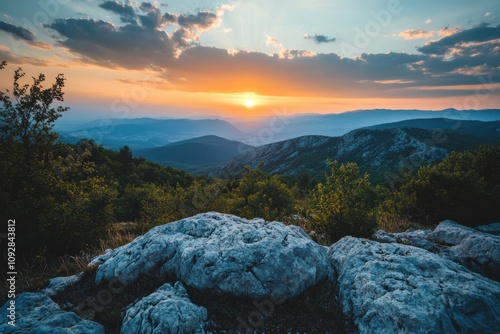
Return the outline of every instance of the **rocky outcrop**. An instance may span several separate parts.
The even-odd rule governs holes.
[[[155,292],[147,296],[130,306],[126,311],[121,330],[121,333],[126,334],[140,333],[141,334],[159,333],[168,334],[205,334],[204,328],[207,317],[207,310],[194,304],[189,300],[187,292],[181,283],[177,282],[173,286],[167,283],[162,286]]]
[[[495,235],[500,236],[500,223],[491,223],[493,224],[484,225],[476,227],[476,229],[482,232],[491,234]]]
[[[83,310],[80,305],[94,308],[96,317],[113,323],[113,334],[121,328],[121,333],[175,333],[240,332],[242,328],[256,331],[327,332],[352,328],[350,319],[361,333],[495,333],[500,326],[500,283],[488,278],[497,276],[500,257],[498,236],[462,226],[451,221],[442,222],[433,230],[411,230],[399,233],[388,233],[380,230],[374,236],[375,241],[351,237],[345,237],[328,248],[315,244],[302,229],[277,222],[266,222],[260,219],[248,220],[220,213],[205,213],[155,228],[127,245],[108,251],[91,262],[92,269],[84,275],[54,278],[42,293],[23,293],[16,297],[16,328],[4,323],[0,327],[0,333],[103,333],[103,327],[95,322],[84,320],[74,313],[62,310],[48,295],[69,310]],[[294,306],[300,319],[299,325],[270,320],[284,310],[288,311]],[[303,310],[317,303],[324,305],[326,299],[328,309],[318,317],[316,313],[305,314]],[[8,302],[0,312],[0,316],[8,319]],[[220,309],[236,308],[236,312],[223,316]],[[120,288],[113,286],[116,281],[120,282]]]
[[[83,272],[75,275],[63,277],[59,277],[53,278],[49,280],[49,285],[41,291],[43,293],[50,297],[54,296],[64,291],[68,287],[73,285],[79,282],[83,275]]]
[[[59,333],[70,333],[75,334],[96,333],[94,334],[104,333],[104,327],[96,322],[82,319],[75,313],[61,310],[59,306],[47,296],[41,293],[31,293],[27,292],[19,295],[14,299],[15,303],[15,326],[11,325],[7,322],[11,313],[9,300],[0,311],[2,322],[0,325],[0,333],[46,334]]]
[[[248,220],[229,215],[214,213],[206,213],[154,228],[142,236],[95,261],[102,263],[98,269],[95,281],[97,285],[118,277],[122,283],[127,285],[137,281],[141,275],[156,271],[163,275],[173,277],[185,285],[198,290],[221,294],[259,299],[287,299],[295,297],[327,276],[331,270],[327,257],[325,248],[314,243],[302,229],[276,222],[266,222],[260,219]]]
[[[392,243],[388,244],[350,237],[346,237],[330,247],[328,254],[336,275],[343,312],[348,317],[353,320],[361,333],[455,333],[459,332],[496,333],[500,325],[500,287],[498,283],[471,272],[459,265],[440,256],[416,247]]]
[[[500,237],[492,234],[480,232],[475,229],[466,227],[449,220],[441,222],[429,236],[429,240],[445,246],[440,248],[440,254],[474,271],[498,281],[500,281]]]
[[[447,220],[440,223],[433,231],[427,230],[409,230],[405,232],[397,233],[388,233],[382,230],[377,231],[373,236],[374,240],[386,243],[398,243],[412,245],[439,254],[444,257],[462,265],[475,272],[498,281],[500,281],[500,236],[494,234],[498,227],[498,223],[484,226],[475,229],[460,225],[450,220]],[[480,231],[492,231],[493,233],[485,233]]]
[[[429,235],[433,232],[430,230],[424,230],[420,229],[418,230],[409,230],[404,232],[394,233],[389,233],[382,230],[378,230],[373,236],[372,238],[377,241],[387,243],[393,243],[395,242],[410,245],[417,247],[422,248],[428,251],[436,251],[438,248],[436,244],[428,240]]]

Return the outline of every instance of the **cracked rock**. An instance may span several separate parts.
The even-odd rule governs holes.
[[[102,263],[96,272],[96,285],[117,277],[125,285],[136,282],[142,274],[158,270],[161,274],[174,277],[185,285],[198,290],[222,294],[229,294],[238,297],[287,299],[295,297],[327,276],[331,271],[325,248],[314,243],[302,229],[277,222],[266,222],[261,219],[247,220],[231,215],[211,212],[198,215],[154,228],[144,235],[106,255],[97,261]]]
[[[46,334],[59,333],[78,334],[93,333],[97,334],[101,333],[104,334],[104,327],[96,322],[82,319],[75,313],[61,310],[57,304],[46,295],[42,293],[35,293],[25,292],[16,296],[15,301],[15,326],[8,325],[10,311],[8,309],[10,306],[9,301],[1,307],[0,314],[2,321],[0,325],[0,333]]]
[[[153,293],[143,298],[139,301],[133,304],[127,309],[121,329],[121,333],[126,334],[151,334],[155,333],[168,334],[204,334],[205,321],[207,320],[207,310],[194,304],[189,300],[188,295],[184,287],[180,282],[176,282],[174,286],[168,283],[163,285]]]
[[[395,243],[383,243],[350,237],[345,237],[330,247],[328,254],[336,275],[339,288],[339,295],[344,315],[353,320],[361,333],[496,333],[500,325],[500,284],[468,270],[461,265],[419,248]]]

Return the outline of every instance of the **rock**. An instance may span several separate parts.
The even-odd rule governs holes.
[[[394,233],[389,233],[382,230],[378,230],[372,237],[376,241],[387,243],[393,243],[395,242],[408,245],[412,245],[416,247],[422,248],[429,251],[436,251],[438,247],[433,243],[428,241],[427,239],[432,230],[422,230],[424,229],[412,230],[410,229],[404,232]]]
[[[83,275],[83,272],[79,273],[80,274],[64,277],[59,277],[53,278],[49,280],[49,285],[44,289],[40,291],[50,297],[52,297],[64,291],[68,287],[77,283],[78,283]]]
[[[151,333],[174,334],[205,334],[204,326],[208,316],[205,308],[196,305],[191,302],[184,287],[179,281],[173,286],[168,283],[163,285],[155,292],[143,298],[129,307],[126,312],[120,333],[126,334],[133,333],[147,334]]]
[[[295,297],[324,278],[328,276],[331,270],[326,253],[326,249],[313,242],[302,229],[277,222],[266,222],[260,219],[248,220],[229,215],[217,213],[206,213],[154,228],[144,235],[106,255],[96,274],[96,285],[117,277],[125,285],[136,282],[141,275],[156,270],[162,275],[173,276],[187,286],[203,291],[259,299],[287,299]]]
[[[476,229],[482,232],[487,233],[493,234],[499,236],[500,236],[500,223],[494,223],[492,224],[484,225],[476,227]]]
[[[449,220],[440,223],[429,236],[429,239],[437,243],[446,245],[449,247],[442,247],[440,251],[441,255],[447,258],[463,265],[469,269],[498,281],[500,280],[500,236],[490,234],[481,232],[475,229],[463,226]]]
[[[455,263],[430,252],[415,247],[393,243],[388,244],[350,237],[345,237],[330,247],[328,254],[336,275],[343,312],[348,317],[354,321],[361,333],[454,333],[458,332],[481,333],[496,333],[500,327],[500,284],[474,273]]]
[[[0,326],[0,333],[46,334],[59,333],[68,333],[75,334],[80,333],[84,334],[89,333],[104,333],[103,326],[95,322],[83,319],[73,312],[68,312],[61,310],[57,304],[44,294],[40,293],[31,293],[27,292],[16,295],[15,302],[15,327],[7,324],[9,312],[9,301],[4,305],[0,311],[2,322]]]

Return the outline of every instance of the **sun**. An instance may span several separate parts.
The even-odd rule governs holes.
[[[245,100],[245,105],[247,108],[251,108],[255,105],[255,101],[252,99],[249,99]]]

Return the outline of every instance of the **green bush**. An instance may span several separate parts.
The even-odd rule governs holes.
[[[375,213],[378,201],[377,190],[371,185],[368,174],[359,177],[359,169],[356,163],[352,163],[344,164],[339,167],[337,161],[330,162],[330,174],[326,176],[326,184],[319,183],[316,190],[317,205],[312,211],[311,215],[313,219],[317,224],[320,231],[328,234],[332,242],[334,242],[347,235],[359,237],[370,237],[376,226],[376,220]]]

